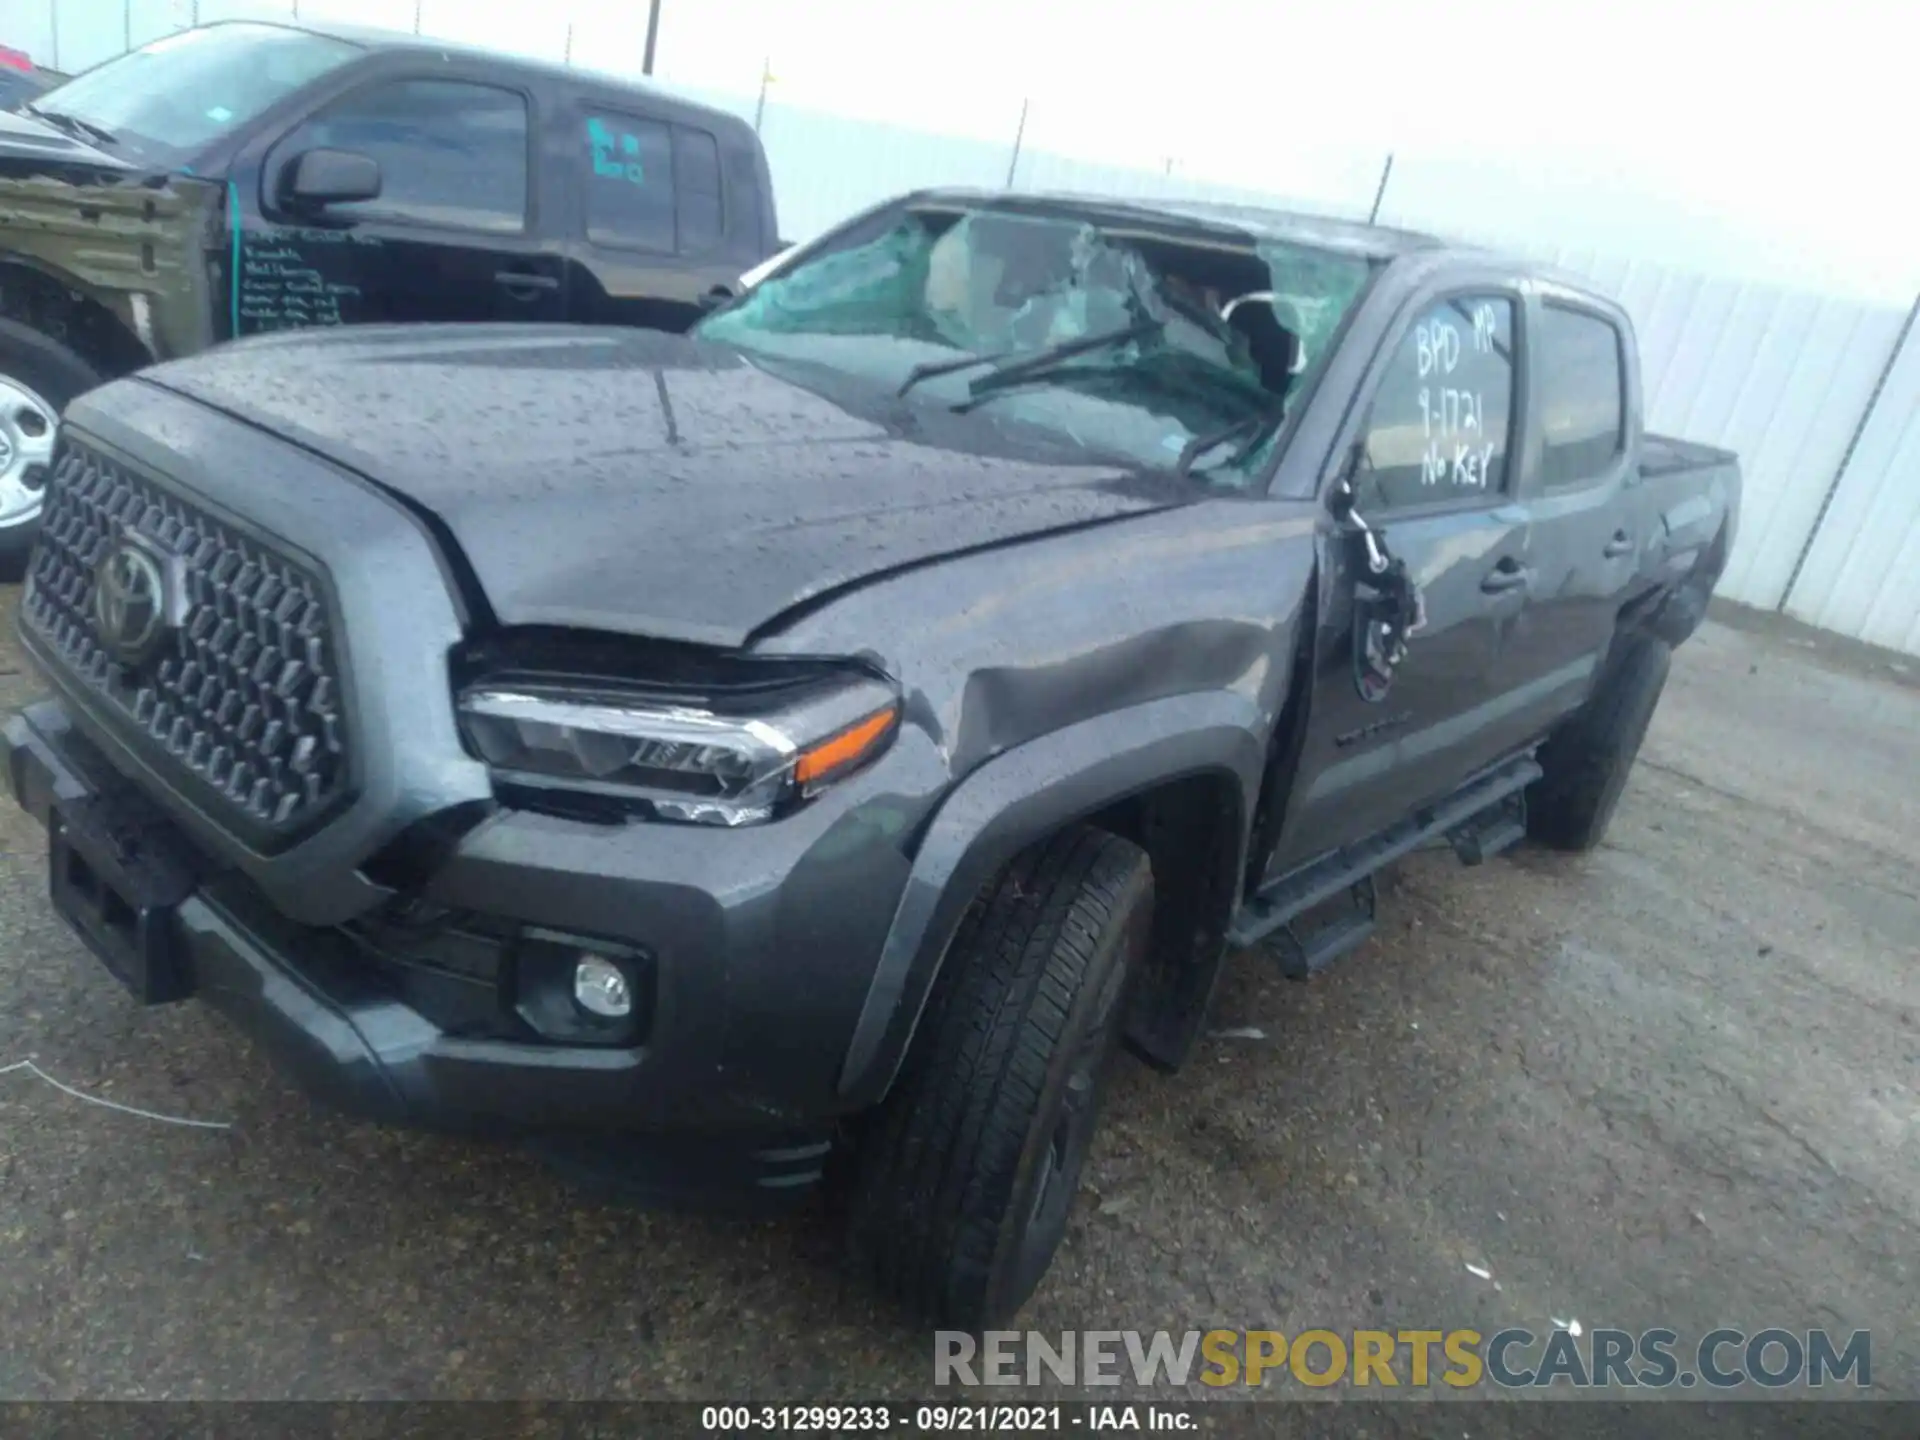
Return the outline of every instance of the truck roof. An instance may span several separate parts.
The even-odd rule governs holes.
[[[1245,242],[1276,241],[1310,245],[1386,260],[1417,251],[1449,247],[1449,243],[1433,235],[1323,215],[1223,202],[1042,192],[1021,193],[942,187],[913,192],[906,203],[944,201],[968,206],[1082,214],[1106,224],[1153,223],[1203,231]]]
[[[547,61],[483,45],[376,27],[319,20],[290,20],[237,17],[208,23],[207,29],[220,25],[270,26],[334,38],[373,52],[426,54],[464,58],[583,85],[622,89],[646,94],[660,103],[705,116],[716,126],[746,128],[746,121],[731,112],[695,101],[651,81],[583,66]]]

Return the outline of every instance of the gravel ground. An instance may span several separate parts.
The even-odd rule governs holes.
[[[1423,852],[1389,875],[1381,932],[1358,954],[1304,987],[1246,955],[1222,985],[1211,1037],[1183,1075],[1164,1080],[1131,1063],[1118,1078],[1068,1243],[1022,1322],[1036,1329],[1460,1327],[1669,1326],[1692,1338],[1718,1325],[1872,1330],[1874,1378],[1885,1391],[1920,1396],[1920,1098],[1920,688],[1881,662],[1779,631],[1711,623],[1683,654],[1608,845],[1584,859],[1524,850],[1473,871]],[[0,1077],[0,1398],[855,1397],[923,1392],[931,1383],[931,1342],[836,1274],[834,1237],[816,1220],[747,1225],[610,1208],[584,1198],[517,1153],[355,1125],[314,1109],[222,1022],[192,1005],[141,1011],[55,921],[44,896],[44,836],[10,805],[0,807],[0,1065],[31,1058],[59,1080],[125,1104],[232,1124],[224,1133],[158,1124],[79,1103],[20,1071]],[[0,704],[18,704],[34,687],[12,640],[10,587],[0,590]]]

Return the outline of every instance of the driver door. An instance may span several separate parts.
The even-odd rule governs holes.
[[[556,242],[542,241],[532,224],[537,106],[528,91],[451,71],[427,76],[393,74],[363,81],[320,107],[273,142],[262,164],[258,215],[249,215],[238,243],[239,281],[233,306],[238,333],[341,324],[391,322],[555,321],[565,318],[564,268]],[[314,147],[368,154],[380,164],[382,193],[373,200],[333,205],[317,216],[290,211],[281,197],[280,179],[293,159]]]
[[[1365,537],[1326,514],[1318,536],[1317,622],[1309,712],[1286,808],[1264,878],[1273,879],[1320,855],[1376,833],[1500,758],[1507,740],[1498,715],[1501,640],[1528,599],[1528,515],[1516,501],[1522,392],[1514,359],[1525,310],[1517,290],[1483,287],[1438,294],[1413,306],[1376,361],[1363,419],[1340,453],[1353,453],[1354,507],[1418,586],[1424,613],[1384,683],[1355,667],[1360,634],[1370,615]]]

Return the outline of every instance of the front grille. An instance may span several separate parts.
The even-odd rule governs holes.
[[[43,528],[23,603],[23,617],[80,685],[98,697],[144,739],[251,820],[280,833],[295,831],[327,810],[348,784],[347,746],[329,607],[320,584],[305,568],[229,527],[129,468],[69,439],[64,441],[47,486]],[[122,663],[101,646],[92,616],[96,569],[116,542],[131,533],[178,564],[179,620],[138,668]]]

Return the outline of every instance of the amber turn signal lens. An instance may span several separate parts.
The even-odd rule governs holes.
[[[802,787],[810,786],[859,764],[890,735],[898,714],[898,706],[890,706],[865,718],[833,736],[801,752],[794,765],[794,780]]]

